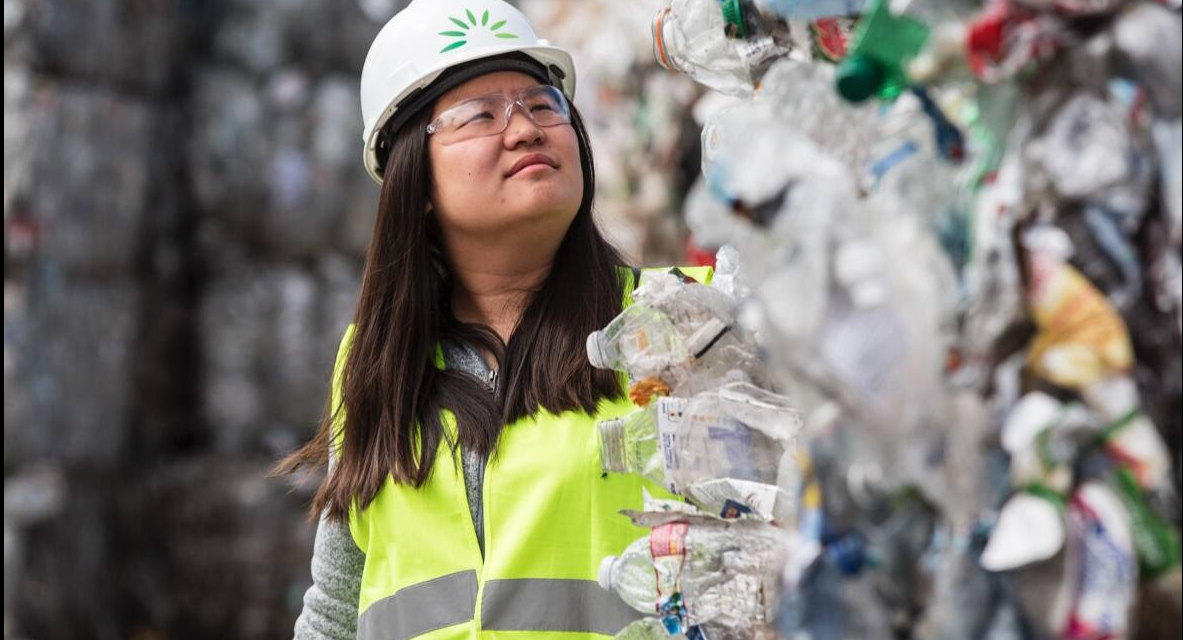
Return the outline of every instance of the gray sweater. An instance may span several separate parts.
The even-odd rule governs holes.
[[[311,563],[312,585],[304,595],[303,608],[295,623],[294,640],[354,640],[356,636],[360,587],[365,557],[352,538],[347,522],[335,522],[322,517],[318,524]],[[484,551],[482,489],[485,460],[480,455],[461,452],[468,502],[482,556]],[[446,367],[467,372],[488,383],[491,391],[495,391],[496,378],[482,357],[468,345],[444,342]],[[335,462],[330,455],[329,468],[330,473]]]

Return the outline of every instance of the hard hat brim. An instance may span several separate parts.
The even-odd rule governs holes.
[[[569,53],[563,49],[546,44],[523,46],[519,44],[508,44],[501,47],[486,47],[474,50],[467,55],[454,55],[449,57],[448,62],[426,72],[414,83],[406,88],[392,99],[375,122],[368,130],[364,139],[363,154],[363,161],[367,172],[376,183],[382,185],[382,177],[378,171],[377,143],[383,128],[406,98],[416,91],[429,85],[446,70],[462,63],[514,52],[522,53],[533,58],[549,70],[553,65],[562,77],[558,79],[560,88],[568,99],[573,101],[576,87],[576,75],[573,61]]]

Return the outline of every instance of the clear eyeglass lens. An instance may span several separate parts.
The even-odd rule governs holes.
[[[569,109],[565,98],[558,88],[546,85],[524,90],[511,99],[501,95],[483,96],[466,101],[445,111],[428,126],[427,133],[437,136],[443,144],[451,144],[479,137],[499,134],[507,128],[511,104],[518,104],[532,121],[541,128],[570,123]]]

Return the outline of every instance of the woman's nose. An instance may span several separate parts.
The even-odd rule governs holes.
[[[527,114],[525,107],[515,102],[508,106],[507,127],[504,134],[506,147],[512,149],[522,144],[532,144],[540,142],[545,138],[543,128],[537,125]]]

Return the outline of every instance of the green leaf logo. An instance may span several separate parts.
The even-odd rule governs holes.
[[[440,35],[454,40],[442,48],[438,53],[445,53],[464,46],[468,42],[468,38],[473,28],[484,27],[498,39],[518,39],[518,35],[508,32],[498,32],[506,24],[506,20],[499,20],[490,25],[488,23],[490,18],[488,10],[482,12],[479,22],[473,11],[465,8],[465,19],[448,16],[448,20],[460,30],[451,29],[439,32]]]

